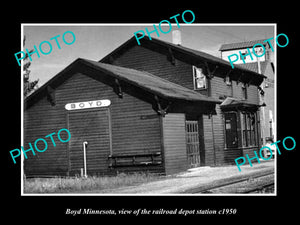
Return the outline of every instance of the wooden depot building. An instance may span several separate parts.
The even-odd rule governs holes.
[[[83,142],[87,142],[85,159],[87,175],[113,174],[119,171],[147,171],[168,174],[184,171],[192,167],[234,164],[234,159],[246,154],[253,155],[253,150],[257,150],[260,146],[259,94],[261,93],[259,86],[265,77],[252,71],[236,66],[233,70],[228,62],[203,52],[155,39],[150,40],[144,36],[140,46],[133,37],[98,62],[80,58],[76,60],[25,99],[24,126],[24,149],[26,144],[66,127],[71,133],[71,140],[66,143],[60,142],[53,137],[56,143],[55,148],[49,144],[47,151],[33,155],[28,154],[28,159],[24,160],[24,169],[26,176],[67,176],[80,175],[84,166]]]

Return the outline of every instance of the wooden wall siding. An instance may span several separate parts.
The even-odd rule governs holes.
[[[214,76],[211,80],[211,93],[213,98],[219,99],[219,97],[224,95],[229,96],[230,96],[230,86],[226,85],[223,78]],[[259,99],[257,86],[252,85],[250,84],[247,88],[247,102],[255,104],[259,104]],[[234,81],[232,81],[232,97],[238,98],[239,99],[243,99],[242,87],[242,83],[240,81],[238,84]]]
[[[65,114],[62,110],[58,110],[59,107],[55,106],[52,107],[46,99],[46,97],[44,97],[34,106],[30,108],[24,112],[24,146],[25,150],[29,148],[28,143],[31,143],[34,149],[34,141],[39,138],[43,138],[49,134],[53,133],[53,132],[57,133],[61,128],[67,128],[66,118]],[[48,149],[44,152],[40,153],[36,151],[36,155],[34,157],[31,152],[27,152],[28,159],[24,159],[24,167],[26,175],[33,175],[40,174],[49,175],[47,174],[65,175],[67,171],[67,143],[61,143],[58,139],[56,134],[53,137],[56,144],[56,147],[53,146],[50,138],[45,138],[48,143]]]
[[[255,154],[254,152],[255,150],[259,158],[260,158],[259,152],[260,148],[258,147],[247,147],[249,148],[244,148],[243,150],[243,154],[242,156],[246,157],[246,154],[248,154],[248,156],[250,159],[254,157],[255,157]],[[251,163],[253,163],[257,162],[257,159],[253,159],[252,161],[251,159]],[[263,161],[263,159],[260,159],[260,161]],[[248,162],[247,158],[246,159]]]
[[[220,165],[224,164],[224,157],[225,151],[224,153],[225,143],[224,123],[224,122],[222,113],[219,105],[216,105],[216,111],[217,115],[214,115],[211,117],[213,125],[214,149],[215,153],[215,158],[216,156],[215,163],[216,165]]]
[[[237,148],[233,149],[225,149],[224,152],[224,164],[232,164],[232,165],[236,164],[235,161],[236,158],[243,156],[243,150],[240,148]]]
[[[170,81],[178,84],[190,89],[194,89],[193,82],[192,64],[188,64],[176,59],[175,65],[171,64],[171,63],[167,58],[167,56],[140,46],[134,46],[115,59],[112,63],[116,65],[123,66],[139,70],[147,71],[157,76],[161,77]],[[224,78],[215,76],[211,80],[211,96],[219,99],[219,95],[224,95],[229,96],[231,92],[230,90],[224,81]],[[247,87],[248,91],[248,102],[259,104],[257,87],[251,84]],[[233,97],[241,99],[243,98],[242,91],[242,84],[240,81],[237,85],[236,81],[232,81],[232,87]],[[207,92],[202,92],[200,93],[204,94]]]
[[[249,88],[247,85],[247,90],[248,98],[247,100],[251,103],[255,104],[259,104],[259,93],[257,87],[258,86],[250,85],[249,84]]]
[[[111,99],[111,104],[110,109],[111,113],[112,137],[112,145],[113,153],[131,153],[154,152],[161,151],[160,126],[160,122],[159,117],[151,119],[141,119],[141,116],[155,114],[152,105],[125,93],[122,99],[118,97],[112,88],[87,76],[77,73],[60,85],[55,91],[56,101],[56,105],[52,107],[45,97],[24,112],[24,143],[32,142],[36,139],[57,131],[62,128],[67,128],[67,111],[64,107],[66,103],[103,99]],[[60,143],[55,136],[57,145],[58,146],[49,148],[46,152],[40,153],[36,156],[32,156],[33,159],[25,160],[25,173],[29,175],[32,174],[41,174],[56,175],[61,174],[66,175],[68,171],[68,154],[67,149],[68,143]],[[162,170],[162,166],[158,166],[156,170]],[[84,119],[78,122],[84,123]],[[76,137],[73,135],[71,139]]]
[[[241,149],[225,149],[225,139],[223,119],[222,114],[220,114],[220,109],[217,105],[216,110],[218,114],[214,115],[210,118],[204,114],[203,117],[204,140],[205,148],[205,153],[204,166],[215,166],[227,164],[235,164],[234,159],[241,156],[243,154]],[[200,165],[203,166],[203,164]]]
[[[112,131],[113,137],[112,141],[113,145],[113,153],[119,154],[125,152],[129,154],[137,152],[143,153],[147,153],[160,151],[161,144],[160,143],[160,125],[159,116],[155,116],[156,112],[153,110],[151,105],[141,101],[131,96],[124,93],[123,99],[117,98],[115,100],[111,107],[112,115],[111,114],[112,126]],[[150,115],[150,117],[146,117]]]
[[[212,166],[216,164],[215,155],[216,154],[215,152],[214,139],[213,134],[212,117],[208,118],[210,117],[206,115],[203,115],[203,121],[204,137],[205,153],[205,157],[204,162],[205,160],[205,166]]]
[[[134,46],[126,51],[126,52],[114,60],[112,64],[131,68],[135,69],[149,72],[153,74],[162,78],[190,89],[193,89],[193,85],[192,66],[188,64],[181,61],[177,60],[174,66],[167,58],[167,56],[140,46]]]
[[[171,113],[166,115],[166,116],[162,118],[163,138],[164,152],[165,174],[171,174],[179,172],[184,171],[188,168],[187,161],[186,137],[185,132],[185,115],[177,113]]]
[[[80,110],[72,111],[68,112],[68,128],[73,138],[69,142],[70,175],[74,175],[76,174],[80,175],[80,171],[84,166],[83,142],[87,140],[88,144],[86,150],[86,154],[87,174],[97,174],[101,171],[108,171],[108,157],[110,153],[109,119],[108,110],[107,108],[100,108],[92,110]]]
[[[123,66],[140,70],[144,70],[175,83],[176,83],[190,89],[193,89],[193,85],[192,64],[188,64],[176,59],[175,65],[168,61],[167,56],[140,46],[135,46],[130,48],[121,55],[113,60],[112,64]],[[205,152],[200,154],[205,156],[200,159],[206,161],[200,165],[218,165],[230,163],[237,157],[242,154],[241,150],[224,150],[225,144],[225,139],[223,115],[218,104],[216,108],[217,115],[214,115],[209,119],[207,115],[203,115],[203,128]],[[218,100],[220,96],[231,96],[239,99],[243,99],[242,86],[241,82],[232,81],[232,87],[227,86],[223,77],[214,76],[210,81],[211,90],[210,92],[211,96]],[[247,88],[247,102],[257,104],[259,103],[259,99],[257,87],[250,84]],[[216,73],[221,72],[217,70]],[[204,95],[206,92],[202,92]]]
[[[227,95],[229,94],[228,87],[224,81],[224,79],[223,78],[214,76],[211,80],[211,96],[217,99],[219,99],[219,96]],[[232,82],[234,87],[235,84],[234,83],[236,82]]]
[[[199,138],[200,152],[200,166],[205,166],[205,157],[206,151],[204,139],[205,138],[204,133],[203,116],[204,115],[200,115],[197,119],[198,119]]]

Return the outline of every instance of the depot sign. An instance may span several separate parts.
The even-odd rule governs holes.
[[[107,99],[103,100],[96,100],[84,102],[70,103],[66,104],[65,107],[66,110],[73,110],[86,109],[90,108],[105,107],[109,106],[111,103],[111,101]]]

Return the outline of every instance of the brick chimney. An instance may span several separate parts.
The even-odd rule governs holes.
[[[181,34],[180,30],[175,30],[173,31],[172,32],[172,43],[177,45],[181,45],[182,41],[181,38]]]

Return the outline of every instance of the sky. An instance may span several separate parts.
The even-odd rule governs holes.
[[[52,50],[50,54],[46,55],[41,54],[39,59],[37,54],[33,54],[30,68],[30,80],[40,79],[38,85],[41,86],[71,63],[78,58],[83,58],[98,61],[129,39],[134,36],[134,33],[141,30],[145,31],[146,26],[150,32],[154,29],[152,24],[63,24],[40,24],[23,24],[23,33],[26,37],[24,49],[30,50],[34,48],[34,44],[38,48],[41,42],[48,41],[52,44]],[[246,41],[252,40],[267,39],[274,36],[275,30],[274,24],[192,24],[180,24],[180,28],[176,23],[172,25],[172,30],[181,30],[182,46],[205,52],[215,56],[220,57],[219,49],[222,44]],[[74,43],[70,45],[66,45],[62,40],[62,36],[66,31],[70,31],[74,33],[76,39]],[[172,42],[172,32],[165,34],[161,33],[158,38],[155,32],[151,34],[152,37],[165,41]],[[49,39],[58,35],[60,35],[57,39],[62,49],[58,49],[56,42]],[[73,40],[71,34],[66,34],[65,38],[68,43]],[[44,52],[49,51],[47,44],[43,44],[42,48]],[[162,27],[166,32],[170,27]]]

